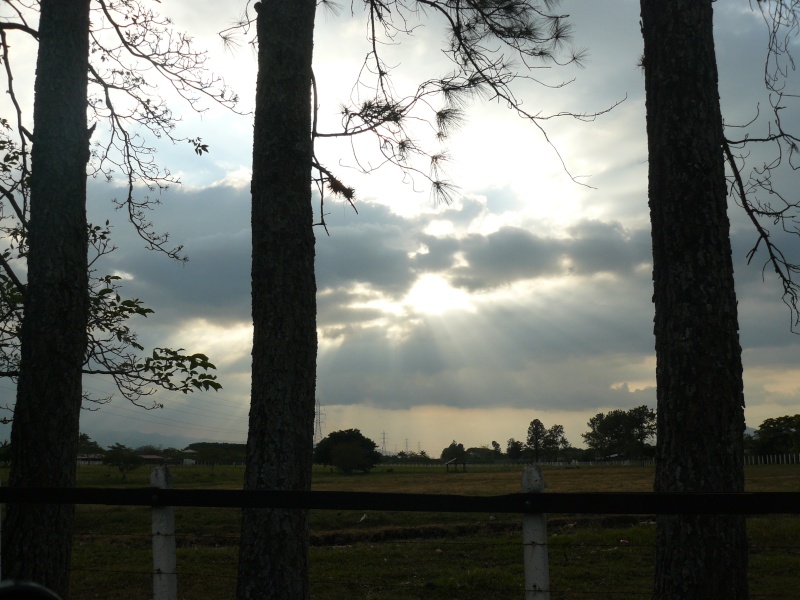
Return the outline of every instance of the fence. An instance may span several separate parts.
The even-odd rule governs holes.
[[[541,493],[541,475],[536,468],[526,470],[523,476],[523,492],[493,496],[470,496],[447,494],[413,494],[315,491],[311,492],[238,490],[170,489],[167,471],[157,467],[151,480],[152,487],[128,489],[106,488],[72,488],[68,489],[0,488],[0,503],[41,504],[87,504],[117,506],[149,506],[152,510],[154,599],[176,598],[175,537],[173,507],[243,508],[252,507],[303,509],[510,514],[521,514],[523,518],[523,540],[526,577],[525,600],[542,600],[549,598],[546,513],[610,515],[725,514],[759,515],[800,514],[800,492],[718,493]]]
[[[785,453],[787,454],[769,455],[744,455],[744,461],[745,465],[761,465],[784,464],[800,464],[800,453]]]
[[[652,458],[645,458],[641,459],[617,459],[586,461],[539,461],[535,463],[528,461],[518,461],[502,460],[490,462],[466,461],[466,468],[477,466],[483,468],[495,468],[518,467],[533,464],[544,466],[563,467],[621,466],[654,466],[656,461]],[[785,453],[772,455],[744,455],[744,464],[748,466],[759,465],[792,464],[800,464],[800,453]],[[402,461],[394,461],[390,458],[384,458],[380,464],[385,467],[404,466],[435,468],[441,468],[444,464],[435,460],[424,462]]]

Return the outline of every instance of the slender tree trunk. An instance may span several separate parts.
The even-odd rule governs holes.
[[[252,193],[252,310],[254,325],[251,402],[245,481],[245,489],[310,490],[313,441],[317,342],[313,220],[311,205],[311,138],[310,99],[315,0],[268,1],[257,4],[258,72],[254,133]],[[296,510],[246,509],[243,514],[237,599],[301,599],[309,597],[307,511]]]
[[[652,224],[658,413],[656,491],[743,492],[743,384],[724,172],[722,119],[720,113],[714,45],[712,0],[641,0],[641,11],[645,49],[644,57],[649,158],[649,200]],[[747,599],[747,553],[744,516],[661,516],[657,525],[655,597],[660,599],[707,600],[712,598]]]
[[[75,485],[82,385],[81,374],[85,351],[88,308],[86,197],[86,165],[88,160],[87,99],[89,0],[40,0],[39,49],[36,69],[29,229],[28,278],[21,338],[21,365],[11,437],[12,457],[10,485],[21,487],[67,487]],[[70,505],[8,505],[2,540],[3,578],[34,580],[67,598],[74,510]]]

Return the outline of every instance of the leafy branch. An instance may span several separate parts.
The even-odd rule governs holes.
[[[238,99],[221,79],[207,72],[207,53],[196,50],[188,35],[174,32],[170,22],[135,0],[94,0],[90,46],[88,110],[94,123],[86,138],[96,132],[88,173],[112,181],[120,171],[128,184],[126,197],[113,202],[124,211],[147,247],[183,261],[182,246],[172,246],[168,233],[156,233],[148,216],[159,200],[137,195],[141,189],[162,190],[179,181],[154,161],[155,149],[138,131],[176,143],[189,143],[197,156],[209,152],[209,146],[198,137],[182,137],[176,134],[177,120],[152,80],[152,73],[164,81],[194,110],[203,111],[203,98],[233,110]],[[157,348],[144,359],[140,354],[144,350],[131,323],[135,317],[146,317],[154,312],[138,299],[126,299],[119,293],[120,276],[95,274],[101,258],[117,249],[111,241],[109,221],[102,225],[88,225],[90,305],[88,336],[83,373],[111,376],[123,398],[150,409],[141,400],[161,388],[185,393],[197,389],[219,389],[213,365],[204,354],[188,354],[182,349]],[[15,14],[0,24],[0,58],[15,118],[0,118],[0,270],[0,376],[16,379],[19,372],[19,338],[26,293],[24,277],[26,266],[30,168],[29,157],[33,137],[25,126],[25,115],[17,93],[12,66],[10,35],[27,35],[38,41],[38,32],[30,25],[38,19],[38,4],[17,0],[6,0],[5,5]],[[110,399],[84,395],[84,400],[100,404]]]

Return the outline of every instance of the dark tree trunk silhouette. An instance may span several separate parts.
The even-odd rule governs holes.
[[[252,383],[245,488],[303,490],[310,487],[316,375],[316,311],[311,196],[312,172],[321,196],[319,225],[325,228],[323,201],[328,192],[353,203],[355,193],[316,158],[312,141],[374,134],[385,163],[397,166],[412,181],[417,177],[428,178],[434,199],[449,202],[454,188],[442,174],[443,152],[430,153],[414,141],[409,123],[430,119],[437,140],[442,142],[463,117],[462,104],[478,95],[500,99],[543,132],[541,112],[527,112],[512,90],[512,82],[529,77],[516,73],[517,65],[580,64],[581,52],[569,47],[569,28],[562,15],[549,13],[552,3],[515,0],[508,2],[365,2],[368,48],[354,87],[354,98],[341,108],[342,127],[332,132],[318,131],[316,85],[312,102],[312,56],[316,0],[269,0],[254,4],[257,15],[258,69],[254,134],[252,193],[253,264],[252,268],[254,337]],[[300,510],[246,510],[243,515],[238,590],[238,600],[254,598],[308,598],[306,515]],[[382,47],[412,35],[418,20],[428,19],[431,12],[444,21],[447,40],[442,51],[453,61],[444,77],[421,82],[415,93],[405,98],[395,95],[390,66],[381,58]],[[430,169],[427,175],[414,164],[417,158],[426,158]],[[375,170],[356,160],[364,172]]]
[[[713,34],[712,0],[641,0],[649,159],[649,199],[652,227],[658,403],[656,491],[739,492],[743,490],[743,395],[742,368],[727,212],[722,120],[720,111]],[[747,598],[747,554],[744,517],[735,516],[661,516],[657,525],[655,597],[661,599]]]
[[[312,144],[311,137],[311,70],[315,8],[315,0],[269,1],[257,4],[258,70],[254,132],[252,191],[252,311],[254,327],[251,400],[245,481],[245,489],[308,490],[311,482],[317,339],[316,334],[316,293],[311,197]],[[284,599],[301,600],[309,595],[307,555],[308,551],[307,512],[299,510],[246,509],[243,514],[237,599]]]
[[[88,306],[86,196],[86,167],[89,156],[87,124],[87,97],[89,0],[41,0],[38,58],[36,68],[30,202],[28,277],[21,337],[21,364],[11,438],[12,458],[10,485],[18,487],[69,487],[75,484],[82,385],[81,374],[86,346]],[[8,505],[2,538],[3,578],[35,580],[67,598],[74,508],[62,505]]]

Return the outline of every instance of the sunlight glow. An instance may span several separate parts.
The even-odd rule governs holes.
[[[170,338],[167,345],[173,347],[200,348],[207,352],[210,360],[218,367],[233,363],[249,354],[251,349],[253,332],[251,323],[239,323],[228,326],[215,324],[203,319],[196,319],[188,322]]]
[[[408,252],[407,254],[409,258],[415,258],[416,256],[429,254],[430,250],[425,244],[420,244],[417,250],[413,252]]]
[[[455,227],[451,221],[439,219],[433,219],[424,230],[424,233],[436,237],[444,237],[451,235],[455,232]]]
[[[425,274],[417,280],[403,302],[419,313],[434,315],[439,315],[450,310],[464,310],[475,313],[475,307],[468,293],[451,287],[447,281],[439,275]]]

